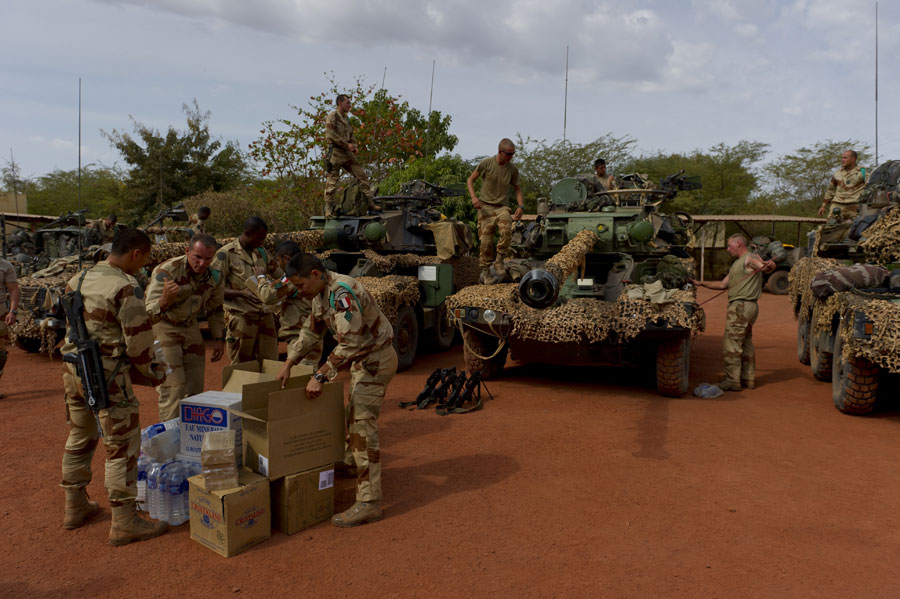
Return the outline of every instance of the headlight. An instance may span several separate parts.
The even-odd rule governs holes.
[[[482,316],[485,322],[489,324],[493,323],[496,319],[496,314],[493,310],[487,309],[483,312]]]

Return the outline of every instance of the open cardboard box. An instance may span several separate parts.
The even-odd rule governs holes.
[[[222,391],[241,393],[243,385],[274,380],[284,363],[279,361],[265,359],[260,362],[254,361],[243,362],[238,364],[225,366],[222,372]],[[298,364],[291,368],[291,376],[295,377],[312,374],[313,370],[311,366]]]
[[[271,537],[271,507],[269,481],[263,477],[245,470],[239,470],[239,486],[232,489],[212,491],[206,490],[204,477],[200,475],[189,478],[190,512],[190,528],[191,538],[223,556],[228,557],[235,555]]]

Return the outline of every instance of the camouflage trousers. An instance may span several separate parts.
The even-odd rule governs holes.
[[[9,342],[9,329],[4,320],[8,312],[4,311],[0,316],[0,377],[2,377],[8,357],[7,347]]]
[[[842,222],[855,219],[859,212],[859,203],[839,203],[831,201],[828,205],[825,212],[825,218],[830,218],[833,210],[836,208],[840,209],[839,221]]]
[[[99,439],[98,424],[102,434],[106,451],[105,482],[111,507],[117,507],[136,500],[137,460],[140,449],[139,405],[127,373],[120,373],[110,384],[110,407],[95,415],[86,405],[81,381],[67,365],[63,375],[66,406],[66,415],[69,431],[62,463],[62,477],[61,486],[67,489],[83,488],[92,480],[91,463]]]
[[[494,237],[495,231],[499,231],[499,239],[496,246],[496,260],[499,261],[508,259],[512,233],[512,217],[508,206],[495,206],[484,204],[478,211],[478,232],[480,243],[480,250],[479,263],[481,267],[487,267],[495,261],[494,248]]]
[[[363,195],[371,202],[374,194],[371,188],[367,174],[360,164],[352,155],[350,159],[341,163],[332,163],[331,169],[327,172],[324,192],[325,210],[325,216],[330,217],[334,215],[334,199],[337,189],[337,185],[343,171],[345,170],[357,179],[359,188]]]
[[[758,316],[758,305],[756,301],[742,300],[733,300],[728,305],[723,343],[724,367],[724,379],[738,384],[742,381],[755,382],[755,354],[752,339],[752,327]]]
[[[351,365],[350,398],[346,411],[348,436],[345,448],[345,463],[355,463],[358,471],[356,486],[356,501],[378,501],[382,499],[381,480],[381,458],[377,424],[387,385],[396,373],[398,361],[397,354],[391,344],[385,348],[371,353],[362,360]]]
[[[278,353],[277,332],[274,320],[274,316],[270,313],[236,314],[226,312],[226,345],[229,357],[232,365],[248,361],[259,361],[265,359],[278,360]]]
[[[180,416],[179,403],[181,399],[204,392],[205,370],[205,348],[199,326],[195,321],[192,325],[181,326],[162,321],[153,326],[154,335],[160,342],[166,364],[171,370],[167,375],[165,382],[156,388],[159,394],[159,421],[163,422]]]

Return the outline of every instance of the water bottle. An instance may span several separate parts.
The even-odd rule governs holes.
[[[176,462],[167,469],[167,473],[165,479],[165,486],[167,494],[167,521],[170,525],[179,526],[188,520],[184,505],[185,483],[186,481],[183,469],[180,463]]]
[[[158,520],[160,511],[159,498],[159,489],[158,489],[161,466],[158,462],[153,462],[148,472],[147,481],[147,502],[149,506],[149,512],[150,518]]]
[[[147,455],[141,454],[138,461],[137,497],[136,502],[137,509],[144,511],[148,511],[147,498],[147,484],[148,472],[151,466],[151,460]]]
[[[145,439],[148,441],[153,437],[168,430],[178,429],[180,425],[180,418],[176,418],[167,421],[150,425],[143,429],[142,434],[142,444]]]
[[[171,374],[173,371],[171,367],[166,360],[160,340],[155,340],[153,344],[154,349],[155,361],[165,373],[167,375]]]

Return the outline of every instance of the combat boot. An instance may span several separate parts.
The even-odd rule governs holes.
[[[89,500],[85,487],[65,488],[66,496],[65,514],[63,527],[68,530],[79,528],[90,518],[99,512],[99,507],[97,503]]]
[[[143,519],[136,512],[134,502],[129,502],[122,506],[112,507],[112,521],[109,536],[109,543],[114,546],[126,545],[132,542],[148,540],[161,535],[167,531],[168,523]]]
[[[374,200],[369,200],[368,207],[370,211],[376,212],[380,212],[382,211],[382,207],[376,203],[375,204]]]
[[[348,510],[336,515],[332,518],[332,522],[335,526],[342,527],[354,527],[369,522],[379,521],[383,516],[379,501],[375,501],[363,502],[357,501]]]
[[[716,384],[722,391],[741,391],[741,386],[739,383],[726,379]]]
[[[753,380],[742,379],[740,383],[742,387],[749,389],[754,389],[756,388],[755,381]]]

